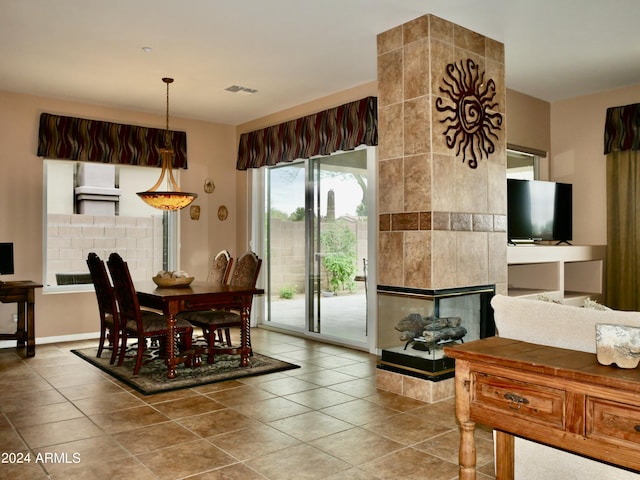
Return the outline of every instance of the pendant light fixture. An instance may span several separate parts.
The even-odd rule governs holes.
[[[162,170],[159,179],[154,186],[147,191],[137,193],[138,196],[149,205],[155,208],[168,211],[181,209],[190,205],[197,196],[195,193],[182,192],[176,182],[173,175],[172,170],[173,160],[175,153],[171,146],[169,127],[169,85],[175,80],[166,77],[161,79],[166,85],[166,126],[164,140],[164,147],[160,151],[162,162]],[[167,179],[168,190],[162,191],[158,190],[164,179],[166,174]]]

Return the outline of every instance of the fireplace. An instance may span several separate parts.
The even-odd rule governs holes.
[[[440,381],[454,376],[455,361],[442,353],[444,346],[471,341],[495,335],[495,327],[490,301],[495,293],[495,285],[480,286],[433,290],[386,286],[378,286],[378,318],[386,327],[379,331],[379,343],[383,352],[377,368],[432,381]]]

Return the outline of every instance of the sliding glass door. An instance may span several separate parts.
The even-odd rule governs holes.
[[[266,215],[265,229],[267,242],[268,300],[267,323],[275,327],[293,330],[310,335],[318,335],[343,343],[368,345],[367,287],[369,238],[368,219],[369,186],[367,163],[367,149],[363,149],[270,168],[267,174]]]
[[[268,322],[286,329],[305,331],[307,323],[306,302],[304,301],[306,285],[306,191],[307,175],[305,162],[298,162],[268,169],[267,173],[265,237],[266,241],[267,291],[267,312]]]

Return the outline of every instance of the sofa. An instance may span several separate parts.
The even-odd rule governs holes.
[[[497,336],[529,342],[592,353],[596,353],[595,324],[600,323],[640,326],[640,312],[630,312],[578,307],[530,298],[515,298],[496,294],[490,303],[493,307]],[[519,480],[564,480],[581,479],[626,480],[640,480],[640,474],[618,468],[590,459],[516,437],[515,442],[515,478]]]

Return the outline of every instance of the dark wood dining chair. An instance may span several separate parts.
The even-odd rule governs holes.
[[[122,366],[127,348],[127,340],[129,335],[137,339],[136,361],[133,374],[137,375],[143,363],[143,359],[147,345],[147,339],[162,339],[166,341],[175,341],[168,337],[167,319],[164,315],[151,311],[141,310],[133,281],[127,264],[118,253],[112,253],[107,262],[108,268],[112,278],[115,296],[118,306],[122,326],[121,333],[121,344],[118,361],[118,366]],[[177,319],[175,331],[180,337],[182,352],[191,349],[193,326],[185,320]],[[186,365],[191,365],[189,360]]]
[[[96,294],[100,318],[100,336],[97,357],[101,357],[104,348],[107,341],[111,350],[110,364],[115,363],[118,350],[121,329],[118,309],[113,289],[103,260],[96,253],[92,252],[88,254],[87,263]]]
[[[207,283],[215,285],[227,284],[234,260],[228,250],[222,250],[214,256],[207,278]],[[199,313],[200,312],[181,312],[180,317],[190,322],[191,317]],[[220,340],[221,331],[220,329],[218,333]]]
[[[219,285],[227,283],[231,270],[232,272],[233,258],[228,250],[221,250],[213,259],[207,278],[207,282],[210,283]]]
[[[192,312],[187,315],[180,314],[178,318],[187,318],[191,324],[202,329],[207,345],[208,363],[213,363],[214,353],[231,353],[235,350],[231,342],[230,328],[242,325],[240,310],[242,305],[231,304],[220,309]],[[231,285],[249,288],[254,288],[260,271],[262,260],[253,251],[248,251],[239,258],[235,264],[229,283]],[[215,345],[217,335],[222,343],[221,332],[225,331],[224,348]]]

